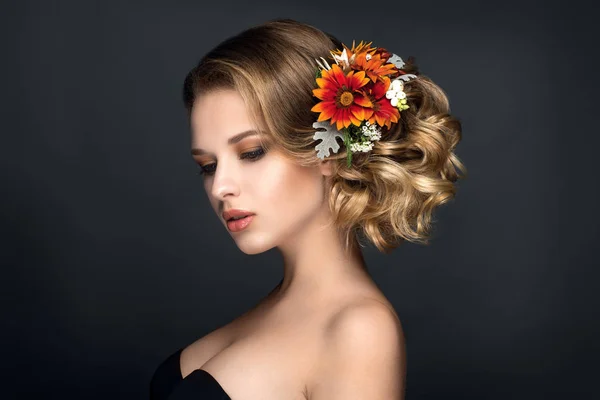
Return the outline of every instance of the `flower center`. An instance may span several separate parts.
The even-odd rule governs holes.
[[[353,96],[352,93],[348,92],[343,92],[340,97],[340,101],[341,105],[346,107],[352,104],[353,100]]]

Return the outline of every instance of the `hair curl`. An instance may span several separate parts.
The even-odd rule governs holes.
[[[445,92],[427,77],[419,74],[413,58],[409,58],[402,70],[419,76],[405,83],[404,87],[409,108],[402,111],[400,121],[388,130],[384,128],[380,139],[369,153],[353,153],[352,167],[347,168],[344,148],[327,158],[333,163],[334,174],[327,180],[330,207],[334,222],[348,246],[356,245],[356,234],[364,236],[383,252],[388,253],[404,240],[425,244],[429,243],[434,209],[453,198],[456,192],[454,182],[466,175],[466,169],[453,151],[461,139],[461,123],[449,113],[449,103]],[[304,166],[313,166],[321,162],[316,156],[313,124],[317,115],[310,110],[318,100],[311,94],[315,85],[316,59],[330,57],[330,50],[342,48],[342,44],[334,37],[312,26],[289,19],[279,19],[248,29],[224,41],[207,53],[185,78],[182,98],[189,113],[198,94],[220,89],[232,89],[241,93],[255,123],[271,135],[274,140],[287,156]]]

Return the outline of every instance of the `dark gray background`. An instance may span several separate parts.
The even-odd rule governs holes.
[[[242,254],[211,210],[189,151],[189,131],[180,97],[183,78],[204,53],[226,37],[272,18],[288,17],[316,25],[347,43],[366,39],[405,57],[414,55],[422,71],[448,91],[453,112],[463,120],[463,139],[456,152],[469,170],[469,177],[459,183],[457,199],[439,209],[431,246],[406,244],[387,256],[370,247],[365,253],[371,272],[400,315],[407,338],[408,364],[407,399],[516,399],[589,398],[596,389],[599,324],[596,291],[599,276],[596,259],[598,238],[598,85],[596,11],[583,3],[481,2],[390,2],[320,1],[291,3],[235,1],[203,3],[199,1],[40,1],[3,2],[0,25],[2,32],[2,239],[2,398],[43,397],[101,399],[146,399],[153,369],[168,355],[246,311],[281,279],[281,259],[275,250],[254,257]]]

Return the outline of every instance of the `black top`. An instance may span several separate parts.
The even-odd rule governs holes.
[[[232,400],[215,378],[211,374],[204,370],[200,369],[196,369],[184,378],[182,376],[180,366],[180,356],[183,349],[182,347],[160,364],[154,373],[150,383],[150,400],[188,400],[192,399],[197,400]]]

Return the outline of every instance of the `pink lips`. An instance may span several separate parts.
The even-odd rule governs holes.
[[[223,212],[222,217],[226,222],[228,229],[232,232],[236,232],[240,231],[244,229],[249,225],[255,215],[252,212],[244,210],[236,209],[232,209]],[[237,219],[231,219],[235,217]]]
[[[254,215],[249,215],[241,219],[228,221],[227,224],[228,229],[232,232],[237,232],[241,231],[247,227],[251,222],[253,219]]]

